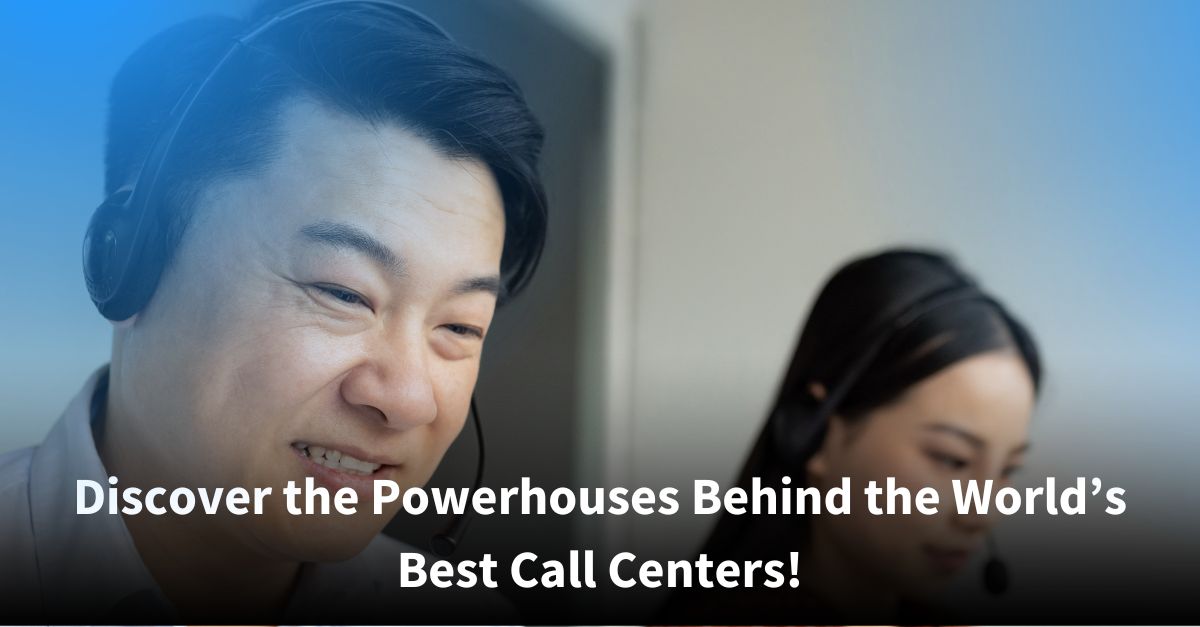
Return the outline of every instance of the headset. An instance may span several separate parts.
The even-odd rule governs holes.
[[[773,447],[780,458],[797,465],[803,462],[814,447],[819,446],[830,418],[886,345],[926,315],[950,304],[971,301],[983,302],[993,307],[1007,320],[1008,315],[1002,305],[963,277],[959,283],[933,292],[908,305],[893,317],[874,327],[865,334],[866,340],[854,344],[864,347],[848,367],[839,382],[831,388],[812,413],[802,419],[795,419],[784,409],[782,401],[770,418]],[[988,537],[989,557],[984,567],[984,587],[993,594],[1001,594],[1008,589],[1009,575],[1007,566],[997,555],[994,538]]]
[[[153,295],[164,268],[168,252],[161,237],[155,237],[160,226],[157,211],[161,180],[175,140],[188,116],[214,78],[256,39],[278,25],[305,13],[334,6],[368,6],[395,11],[426,32],[450,40],[451,36],[429,19],[412,9],[384,0],[313,0],[298,4],[265,19],[237,38],[206,75],[182,95],[168,115],[168,121],[132,180],[113,193],[95,210],[84,239],[83,258],[85,279],[91,299],[104,317],[114,321],[125,320],[143,309]]]
[[[142,310],[150,300],[161,277],[169,252],[161,235],[162,221],[156,209],[160,202],[161,182],[174,143],[190,112],[213,80],[258,38],[278,25],[310,11],[341,6],[362,6],[394,11],[425,32],[448,40],[452,39],[446,31],[421,13],[386,0],[310,0],[287,8],[262,20],[236,39],[204,77],[182,95],[169,112],[167,123],[131,180],[106,198],[93,214],[83,243],[83,266],[86,284],[92,301],[103,316],[112,321],[126,320]],[[439,555],[448,556],[462,539],[469,521],[469,513],[455,516],[447,528],[433,537],[431,544]],[[472,396],[470,410],[477,436],[478,458],[474,489],[478,490],[482,484],[485,449],[479,413]]]
[[[468,507],[460,514],[454,515],[446,526],[432,536],[430,546],[434,553],[442,557],[448,557],[452,555],[465,535],[470,522],[474,514],[473,508]],[[476,435],[477,447],[477,455],[476,472],[472,492],[477,491],[482,487],[485,463],[485,449],[482,425],[475,399],[473,395],[470,401],[470,411]]]

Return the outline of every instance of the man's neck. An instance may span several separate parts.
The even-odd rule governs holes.
[[[209,516],[201,514],[154,516],[144,511],[134,515],[123,515],[123,519],[143,562],[166,597],[183,617],[228,616],[231,612],[246,616],[261,616],[268,621],[282,612],[299,575],[300,562],[273,559],[252,548],[228,531],[229,514]],[[93,417],[93,432],[100,457],[109,475],[119,477],[121,488],[136,486],[145,491],[152,487],[199,487],[195,486],[164,485],[163,478],[171,476],[162,466],[170,454],[154,449],[154,439],[122,410],[111,394],[101,406],[105,415]]]
[[[259,616],[265,619],[279,616],[285,608],[299,573],[300,563],[267,560],[244,551],[232,550],[222,533],[211,528],[196,517],[134,515],[125,517],[126,524],[143,561],[166,596],[184,617],[223,616]]]

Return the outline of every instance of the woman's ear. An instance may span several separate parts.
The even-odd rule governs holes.
[[[828,473],[827,445],[824,442],[821,447],[807,460],[805,470],[811,484],[815,480],[822,480]]]
[[[808,477],[818,479],[822,479],[830,475],[833,467],[837,465],[838,452],[845,441],[848,427],[843,419],[836,415],[832,415],[829,419],[820,447],[807,461],[805,469]]]
[[[827,393],[825,386],[821,383],[816,381],[809,382],[808,391],[812,397],[819,402],[824,401]]]

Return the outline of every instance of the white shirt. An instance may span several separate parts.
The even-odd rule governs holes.
[[[0,455],[0,591],[0,615],[8,621],[48,624],[155,620],[177,622],[178,617],[141,559],[121,515],[76,515],[76,480],[90,479],[107,486],[107,473],[97,451],[91,427],[92,406],[98,380],[107,379],[104,367],[86,382],[41,445]],[[326,564],[305,563],[284,615],[280,617],[311,624],[323,618],[339,622],[354,620],[408,622],[452,617],[512,621],[511,608],[490,590],[459,591],[453,597],[444,591],[400,588],[400,554],[417,550],[380,534],[361,554],[345,562]]]

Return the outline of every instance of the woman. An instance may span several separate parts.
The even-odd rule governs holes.
[[[956,514],[951,481],[976,479],[1002,486],[1022,463],[1041,370],[1035,343],[1024,326],[941,254],[896,249],[854,261],[840,269],[823,288],[809,316],[771,414],[741,474],[738,484],[747,489],[756,475],[769,485],[832,487],[850,476],[853,496],[850,515],[778,516],[721,516],[701,552],[715,560],[787,559],[789,551],[800,552],[799,587],[722,591],[691,590],[672,598],[671,620],[745,621],[747,616],[784,621],[831,619],[910,621],[936,619],[921,601],[966,566],[971,555],[988,544],[989,517]],[[914,495],[923,486],[939,490],[938,514],[871,515],[861,489],[872,479],[882,486],[890,476]],[[986,568],[989,589],[997,591],[1005,586],[1003,565],[992,556]]]

